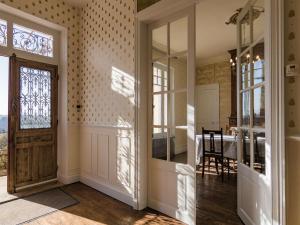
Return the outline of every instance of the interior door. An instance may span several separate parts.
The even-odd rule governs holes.
[[[57,107],[58,83],[57,66],[50,65],[27,60],[18,58],[15,55],[10,58],[9,103],[9,160],[8,183],[8,191],[12,193],[17,191],[21,188],[34,185],[51,180],[57,177]]]
[[[238,159],[238,214],[246,225],[251,224],[272,224],[272,195],[271,162],[271,131],[270,80],[270,73],[268,67],[270,61],[268,51],[269,38],[266,34],[267,27],[265,21],[267,17],[264,0],[250,0],[241,12],[237,19],[238,41],[237,57],[238,121],[239,138],[238,147],[239,156]]]
[[[220,123],[219,121],[220,117],[219,104],[219,84],[210,84],[208,85],[198,85],[197,88],[197,100],[196,105],[198,106],[197,109],[197,132],[198,134],[202,132],[202,127],[205,127],[207,129],[214,130],[218,130],[220,127]]]
[[[195,224],[195,141],[195,114],[194,110],[195,92],[195,17],[194,6],[168,18],[157,22],[149,26],[150,41],[149,102],[149,151],[148,160],[148,203],[150,207],[189,224]]]

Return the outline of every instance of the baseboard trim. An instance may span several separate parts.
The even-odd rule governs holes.
[[[133,207],[136,207],[135,201],[134,203],[132,196],[126,194],[118,190],[114,187],[108,184],[98,181],[93,178],[81,175],[80,178],[80,182],[81,182],[103,193],[124,203]]]
[[[80,177],[79,174],[76,174],[67,176],[59,175],[58,178],[59,182],[60,182],[66,185],[69,184],[75,183],[80,181]]]

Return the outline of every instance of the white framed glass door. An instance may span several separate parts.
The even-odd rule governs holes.
[[[149,68],[149,119],[148,128],[149,133],[148,140],[149,145],[148,158],[148,205],[153,208],[188,224],[195,224],[195,141],[195,121],[194,117],[195,77],[195,17],[194,6],[188,9],[183,10],[175,15],[153,23],[149,27],[150,41]]]
[[[270,75],[268,67],[270,61],[267,47],[269,40],[266,30],[266,13],[265,6],[267,1],[261,0],[250,0],[241,12],[237,20],[238,42],[237,57],[238,121],[239,138],[238,149],[239,154],[238,161],[238,213],[245,224],[272,224],[272,203],[271,170],[271,127],[270,94]]]

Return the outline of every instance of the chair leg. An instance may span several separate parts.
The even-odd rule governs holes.
[[[222,183],[224,180],[224,158],[221,158],[222,163],[221,161],[221,166],[222,172],[221,170],[222,175],[221,173],[222,177]]]
[[[228,180],[230,177],[230,160],[231,159],[227,158],[228,168]]]
[[[208,157],[209,161],[208,162],[208,170],[210,173],[211,163],[211,159],[212,158]]]
[[[205,156],[203,156],[202,161],[202,179],[204,176],[205,162]]]
[[[218,164],[218,160],[216,156],[215,159],[215,164],[217,173],[219,176]]]

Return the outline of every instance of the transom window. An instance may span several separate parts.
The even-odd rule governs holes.
[[[3,46],[7,46],[7,21],[3,20],[0,19],[0,45]]]
[[[29,21],[23,21],[19,18],[4,14],[4,15],[0,17],[0,46],[5,54],[10,55],[13,53],[17,53],[15,50],[25,52],[19,55],[26,53],[34,54],[32,56],[36,55],[46,57],[44,60],[49,60],[51,61],[56,60],[57,56],[56,57],[55,51],[54,44],[58,42],[54,40],[58,38],[58,33],[55,31],[37,24],[35,24]],[[25,57],[24,55],[19,57]],[[36,58],[31,58],[34,60]]]
[[[16,49],[40,55],[49,57],[53,57],[53,36],[31,29],[15,24],[13,26],[13,47]]]

